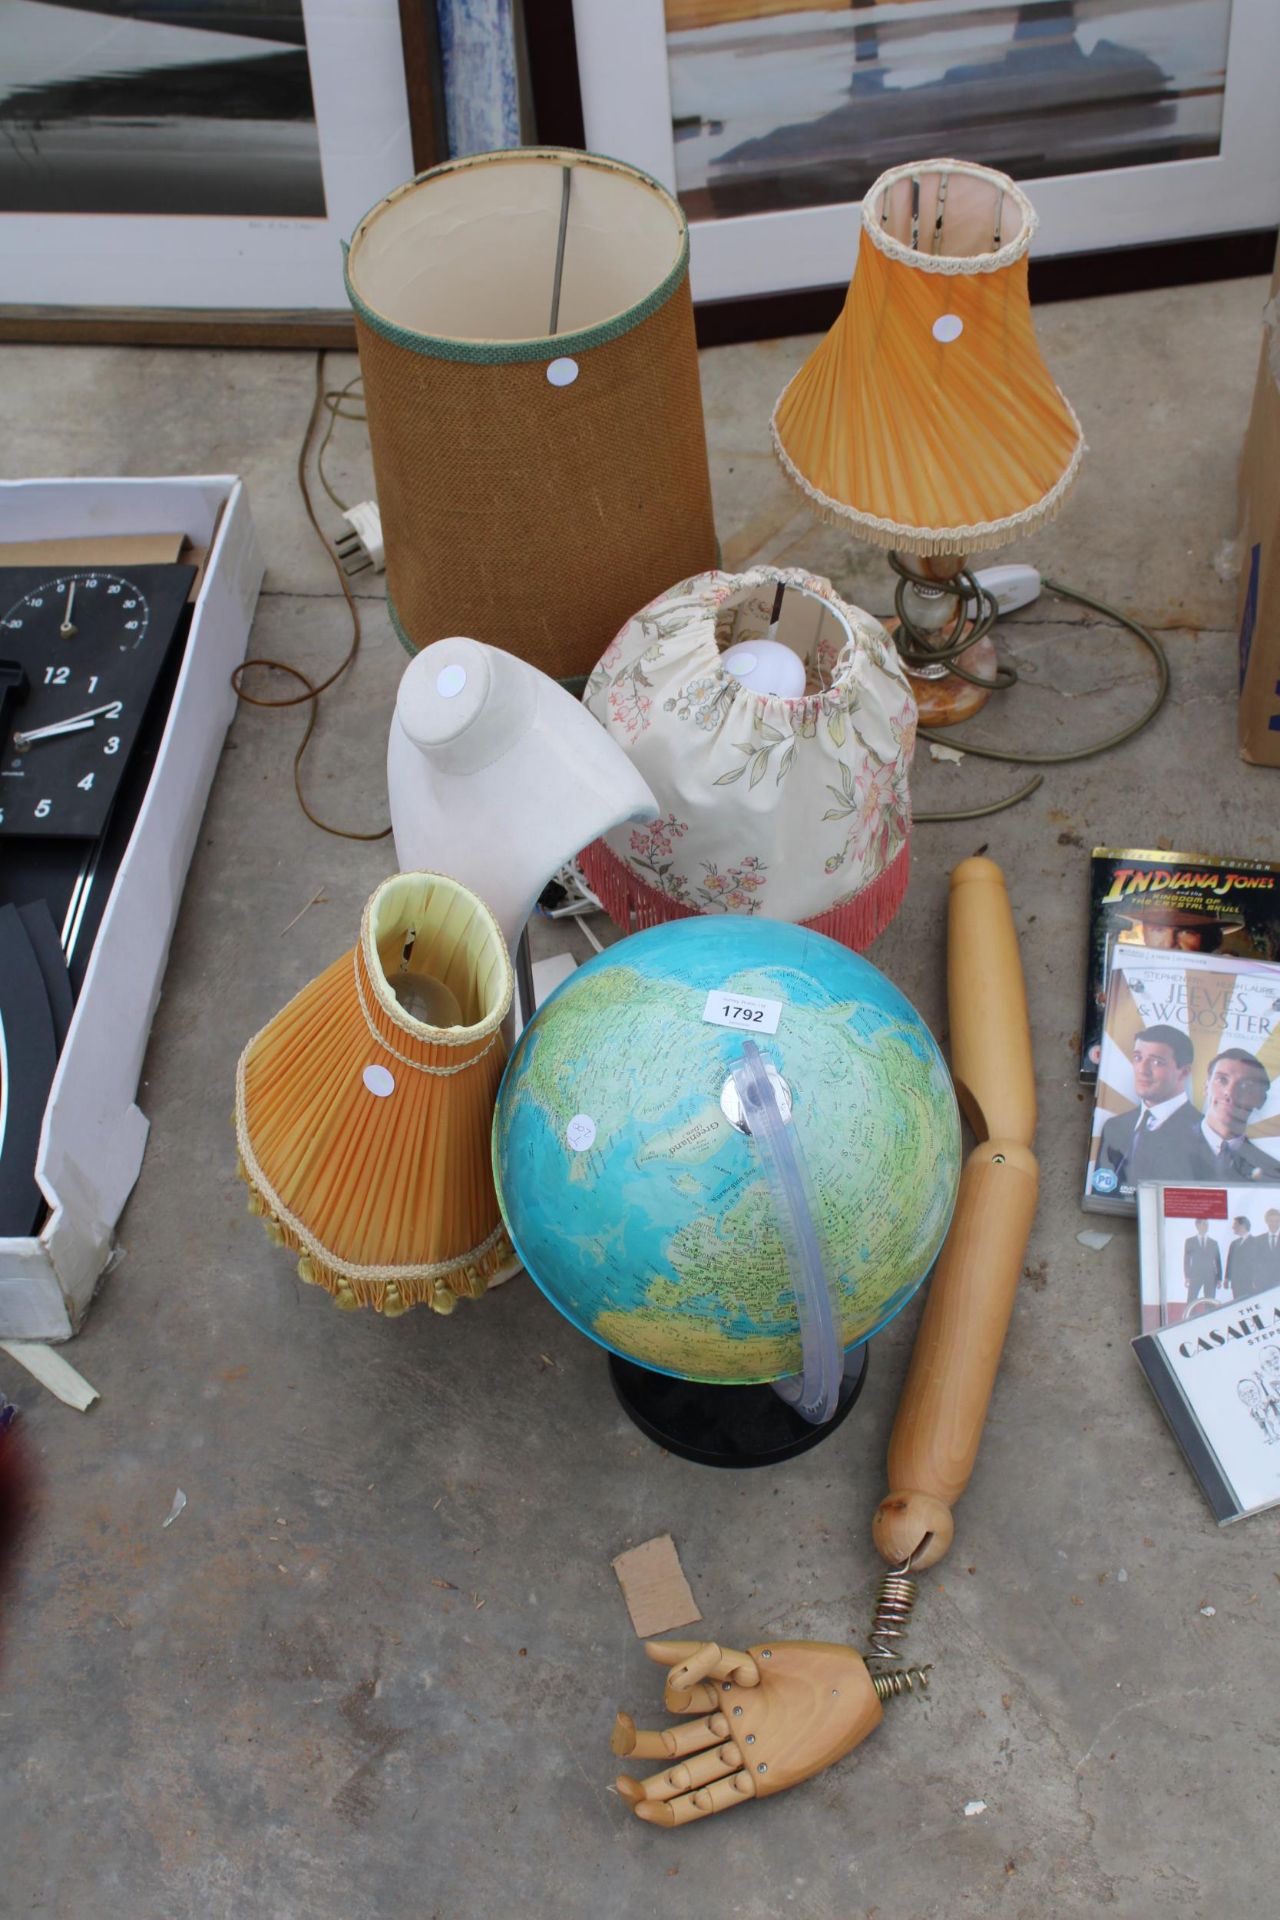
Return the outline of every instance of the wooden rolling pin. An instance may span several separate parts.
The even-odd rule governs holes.
[[[872,1522],[875,1545],[888,1564],[899,1567],[910,1557],[913,1572],[934,1565],[950,1549],[954,1528],[951,1510],[966,1488],[974,1466],[1037,1203],[1039,1168],[1031,1149],[1036,1117],[1030,1031],[1017,936],[1002,872],[990,859],[964,860],[951,875],[948,926],[948,995],[953,1075],[960,1104],[979,1141],[963,1168],[952,1224],[932,1278],[889,1446],[889,1492]]]

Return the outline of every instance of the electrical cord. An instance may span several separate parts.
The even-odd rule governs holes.
[[[1064,765],[1095,757],[1128,742],[1152,721],[1164,703],[1170,687],[1171,676],[1167,653],[1159,640],[1147,628],[1114,606],[1045,577],[1041,584],[1052,593],[1083,605],[1130,631],[1153,656],[1157,671],[1157,689],[1153,699],[1138,719],[1101,740],[1076,749],[1055,753],[1026,752],[972,744],[955,736],[953,730],[920,729],[920,738],[955,747],[972,756],[1006,763],[1033,766]],[[1007,809],[1033,793],[1042,783],[1043,776],[1038,775],[1018,792],[977,809],[914,813],[914,821],[931,823],[976,819]],[[1010,684],[1018,678],[1014,668],[1001,668],[1011,676]],[[953,662],[947,660],[952,672],[957,670]],[[942,652],[929,658],[945,659]],[[962,644],[973,645],[972,636]]]
[[[330,483],[324,468],[324,457],[330,443],[338,419],[367,423],[367,413],[362,405],[344,403],[362,400],[363,394],[354,395],[353,390],[362,387],[362,375],[356,374],[343,388],[326,390],[323,396],[323,404],[330,414],[329,423],[317,449],[316,460],[317,474],[328,498],[344,515],[351,504],[341,498]]]
[[[307,469],[311,446],[322,410],[327,407],[331,417],[318,454],[319,473],[329,497],[342,506],[323,473],[322,459],[337,419],[365,417],[342,411],[342,402],[357,383],[354,379],[335,393],[324,387],[324,352],[316,355],[314,398],[298,456],[297,477],[307,516],[335,569],[351,617],[352,639],[346,655],[329,676],[317,684],[293,664],[266,657],[248,658],[233,670],[230,681],[237,698],[248,705],[266,708],[289,708],[306,704],[309,709],[302,737],[293,758],[293,782],[299,804],[307,819],[327,834],[355,841],[378,841],[392,834],[391,824],[379,830],[362,832],[335,826],[321,819],[309,805],[302,789],[301,766],[317,723],[319,700],[352,666],[361,648],[362,630],[359,608],[338,555],[319,524],[310,490]],[[244,676],[253,669],[285,674],[306,689],[300,693],[272,699],[245,690]]]

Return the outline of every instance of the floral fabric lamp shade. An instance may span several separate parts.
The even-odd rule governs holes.
[[[641,774],[658,802],[659,816],[652,824],[628,823],[604,834],[579,856],[586,876],[612,918],[628,931],[693,914],[743,914],[796,921],[861,950],[895,914],[908,882],[910,820],[908,772],[915,741],[916,704],[892,643],[879,622],[841,599],[828,581],[800,570],[759,566],[738,576],[716,571],[680,583],[635,614],[607,650],[589,681],[583,700]],[[800,691],[789,696],[749,685],[753,658],[771,645],[789,652]]]

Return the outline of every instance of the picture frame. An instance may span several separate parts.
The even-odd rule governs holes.
[[[222,32],[216,4],[197,10],[197,24],[157,21],[155,9],[15,6],[5,56],[11,83],[0,110],[8,136],[8,166],[0,160],[0,342],[354,346],[354,332],[343,284],[341,247],[370,205],[445,154],[433,0],[283,0],[244,36],[244,8],[228,9],[228,31]]]
[[[859,198],[831,198],[833,172],[848,158],[837,138],[843,103],[820,102],[828,152],[804,154],[804,102],[777,84],[777,127],[759,132],[762,91],[769,82],[768,29],[787,28],[788,46],[803,48],[824,36],[827,65],[842,60],[836,92],[848,94],[850,141],[861,143],[851,167],[866,186],[885,165],[932,156],[964,116],[938,111],[906,115],[901,103],[913,91],[934,86],[933,106],[944,105],[943,80],[976,70],[984,80],[1000,60],[972,36],[1006,30],[1010,50],[1049,28],[1085,69],[1100,46],[1118,87],[1109,114],[1091,116],[1102,164],[1094,163],[1086,138],[1056,167],[1050,150],[1040,164],[1020,165],[1017,139],[992,139],[978,112],[958,155],[1010,170],[1028,190],[1041,219],[1036,255],[1065,269],[1073,256],[1120,256],[1236,235],[1251,240],[1276,226],[1280,125],[1272,104],[1274,74],[1280,70],[1280,11],[1267,0],[1179,0],[1159,9],[1140,0],[887,0],[833,6],[818,0],[572,0],[584,140],[646,170],[682,199],[690,216],[693,295],[703,310],[753,299],[795,310],[803,292],[847,285],[857,248]],[[1125,72],[1114,51],[1137,53],[1154,16],[1166,16],[1161,33],[1185,31],[1188,70],[1158,68],[1166,84],[1124,93]],[[1008,116],[1025,126],[1062,127],[1071,121],[1072,96],[1038,99],[1024,72]],[[1088,71],[1071,76],[1076,108],[1090,107]],[[699,35],[707,40],[704,92],[695,73]],[[688,156],[701,144],[704,176],[692,182]],[[740,164],[754,140],[761,156],[754,175]],[[853,79],[867,79],[860,107]],[[1241,256],[1266,255],[1265,240]],[[853,72],[870,48],[864,76]],[[785,72],[774,57],[773,82]]]

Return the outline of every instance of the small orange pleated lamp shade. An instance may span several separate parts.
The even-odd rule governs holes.
[[[370,1306],[391,1316],[421,1301],[447,1313],[461,1296],[477,1297],[519,1267],[499,1215],[491,1171],[490,1140],[493,1110],[507,1052],[501,1027],[513,994],[507,945],[490,909],[456,881],[434,873],[407,873],[383,882],[364,908],[359,942],[298,994],[246,1047],[238,1064],[235,1117],[241,1174],[251,1187],[250,1210],[264,1216],[270,1237],[300,1253],[299,1274],[325,1287],[342,1307]]]
[[[825,520],[847,524],[871,544],[915,554],[963,553],[1000,546],[1055,514],[1085,450],[1078,419],[1044,366],[1035,336],[1027,291],[1027,255],[1037,219],[1030,202],[1012,180],[991,169],[950,159],[891,168],[865,196],[856,269],[841,316],[776,402],[772,425],[775,450],[789,476]]]

